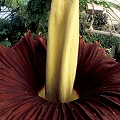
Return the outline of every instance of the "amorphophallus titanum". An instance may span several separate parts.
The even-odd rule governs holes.
[[[113,59],[108,57],[103,49],[99,48],[98,43],[90,44],[86,44],[80,37],[80,43],[79,45],[78,24],[78,0],[70,0],[63,1],[57,0],[53,0],[50,21],[49,27],[49,31],[48,46],[46,46],[45,41],[41,34],[36,37],[36,40],[34,40],[30,31],[23,37],[21,39],[16,45],[11,48],[6,48],[1,45],[0,48],[0,120],[17,120],[21,119],[26,120],[65,120],[107,120],[120,120],[120,65]],[[43,95],[44,87],[46,90],[46,96]],[[74,92],[73,98],[71,97]],[[78,51],[78,57],[76,56]],[[46,53],[47,55],[47,61],[46,58]]]

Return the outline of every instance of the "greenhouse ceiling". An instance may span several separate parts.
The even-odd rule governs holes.
[[[8,10],[8,8],[4,6],[3,8],[1,5],[0,12],[0,17],[1,19],[4,18],[8,19],[10,16],[12,9],[10,7]]]

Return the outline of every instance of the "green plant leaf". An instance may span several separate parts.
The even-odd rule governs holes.
[[[120,10],[120,5],[116,4],[112,2],[108,2],[109,5],[114,8]]]
[[[17,0],[12,0],[14,10],[15,9],[16,9],[18,5]]]
[[[5,41],[1,41],[0,44],[1,44],[6,47],[10,47],[11,45],[12,44],[8,41],[4,40]]]

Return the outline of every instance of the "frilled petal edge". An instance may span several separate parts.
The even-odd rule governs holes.
[[[5,48],[2,46],[0,46],[0,120],[19,120],[17,119],[25,120],[65,120],[119,120],[120,118],[120,65],[113,59],[108,57],[103,49],[98,47],[98,43],[92,44],[86,44],[81,38],[80,41],[78,64],[76,74],[76,80],[75,78],[74,88],[77,92],[80,98],[71,102],[67,103],[53,103],[46,100],[39,96],[38,95],[38,90],[43,88],[45,84],[45,73],[46,57],[46,53],[47,47],[44,38],[40,35],[36,37],[36,40],[33,39],[32,35],[29,31],[14,47],[10,48]]]
[[[80,42],[79,53],[77,70],[76,73],[76,77],[75,81],[74,88],[77,92],[80,98],[79,100],[72,102],[76,107],[81,108],[82,111],[85,116],[83,115],[85,120],[88,119],[97,120],[95,119],[106,120],[119,120],[120,118],[120,71],[120,64],[115,61],[115,59],[108,57],[104,49],[99,47],[99,43],[89,44],[85,43],[84,40],[83,41],[81,37]]]

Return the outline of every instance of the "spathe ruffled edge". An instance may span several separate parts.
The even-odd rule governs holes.
[[[2,45],[0,48],[0,62],[1,60],[0,67],[0,119],[8,119],[12,120],[25,119],[30,119],[37,120],[35,119],[54,120],[61,120],[65,119],[68,120],[72,119],[79,120],[79,119],[86,120],[90,119],[93,120],[119,120],[120,116],[120,85],[120,65],[113,59],[108,57],[103,49],[98,47],[98,43],[92,44],[87,44],[82,40],[80,39],[79,55],[78,60],[78,67],[76,73],[76,78],[74,88],[78,93],[80,97],[79,99],[71,102],[62,104],[60,103],[53,103],[45,100],[37,95],[37,90],[35,82],[36,78],[41,83],[40,89],[44,88],[45,80],[45,76],[46,54],[47,49],[46,44],[40,35],[36,40],[33,39],[30,30],[14,47],[10,48],[4,48]]]

